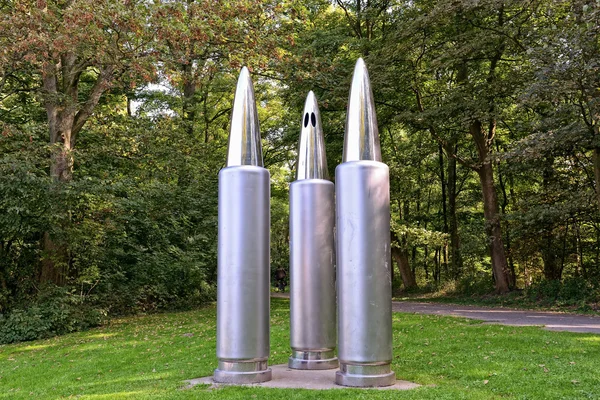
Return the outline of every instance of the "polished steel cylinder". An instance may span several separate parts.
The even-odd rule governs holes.
[[[335,246],[334,241],[335,204],[334,199],[334,184],[328,180],[327,164],[322,125],[316,97],[311,90],[306,98],[298,147],[296,179],[290,186],[290,344],[293,351],[288,363],[289,367],[295,369],[325,369],[336,368],[338,364],[335,354],[336,334]]]
[[[289,360],[289,367],[295,369],[324,369],[337,368],[338,363],[334,353],[336,342],[336,302],[334,252],[334,217],[335,213],[334,196],[334,183],[320,179],[309,179],[292,182],[290,189],[290,342],[293,353]]]
[[[340,362],[340,370],[336,376],[336,383],[346,386],[386,386],[395,383],[395,376],[389,367],[392,360],[392,331],[390,241],[389,178],[389,170],[385,164],[375,161],[355,161],[341,164],[336,168],[337,232],[338,325],[338,355]]]
[[[269,171],[263,168],[258,119],[253,90],[248,70],[243,67],[238,81],[232,114],[227,167],[222,169],[219,174],[218,221],[217,319],[217,350],[218,366],[213,375],[214,382],[227,383],[258,383],[270,380],[272,373],[267,364],[269,352],[270,276],[270,181]]]
[[[363,60],[359,59],[356,64],[349,99],[344,148],[343,161],[336,169],[337,282],[338,294],[338,354],[340,369],[336,374],[336,384],[355,387],[388,386],[395,383],[395,374],[391,371],[392,345],[391,272],[389,168],[382,163],[375,108],[367,70]]]
[[[254,166],[225,167],[219,174],[218,264],[217,323],[217,356],[219,364],[214,376],[216,382],[245,383],[269,380],[271,374],[267,367],[267,361],[269,354],[269,325],[270,277],[269,254],[270,217],[269,210],[270,182],[268,169]]]

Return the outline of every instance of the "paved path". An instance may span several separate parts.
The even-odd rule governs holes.
[[[403,301],[401,302],[393,302],[393,312],[399,312],[456,316],[479,320],[506,325],[521,326],[543,326],[546,330],[560,331],[583,332],[600,334],[600,316],[585,316],[565,313],[519,310],[499,308],[490,308],[473,306],[446,304]],[[289,298],[289,293],[272,293],[272,297],[280,297]]]
[[[414,302],[393,302],[393,311],[411,313],[445,315],[457,316],[505,325],[522,326],[543,326],[546,330],[560,331],[583,332],[600,334],[600,317],[596,316],[586,316],[564,313],[520,310],[497,308],[488,308],[482,307],[445,304]]]

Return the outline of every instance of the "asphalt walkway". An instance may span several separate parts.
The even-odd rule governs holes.
[[[457,316],[499,324],[517,326],[541,326],[545,329],[556,331],[584,332],[600,334],[600,316],[588,316],[565,313],[554,312],[521,310],[498,308],[491,308],[472,306],[416,302],[403,301],[401,302],[393,302],[393,312],[444,315]]]
[[[582,332],[600,334],[600,316],[588,316],[565,313],[540,311],[533,311],[460,305],[404,301],[400,302],[394,301],[392,305],[394,312],[456,316],[485,321],[491,323],[516,326],[541,326],[545,329],[555,331]],[[289,293],[272,293],[273,297],[289,298]]]

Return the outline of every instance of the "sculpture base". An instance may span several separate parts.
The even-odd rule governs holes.
[[[288,367],[292,369],[307,370],[320,370],[333,369],[338,367],[338,360],[335,356],[333,350],[328,350],[324,351],[294,351],[288,362]]]
[[[391,369],[390,364],[362,365],[357,365],[340,363],[340,370],[336,372],[336,384],[343,386],[354,387],[382,387],[394,385],[396,382],[396,378],[395,373]]]
[[[262,361],[237,362],[223,361],[219,361],[218,368],[214,371],[213,380],[218,383],[245,384],[260,383],[270,381],[272,378],[272,373],[271,369],[267,367],[267,360]]]

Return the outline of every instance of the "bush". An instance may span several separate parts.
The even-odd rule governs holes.
[[[14,308],[6,315],[0,314],[0,343],[8,343],[46,338],[98,326],[105,322],[106,313],[102,310],[90,306],[86,299],[68,292],[65,288],[49,287],[40,294],[33,304],[26,306],[22,304]]]
[[[589,304],[600,301],[600,288],[593,285],[589,282],[582,278],[576,277],[566,278],[563,282],[542,280],[526,289],[525,294],[528,299],[532,301],[536,301],[545,304],[554,304],[568,306],[578,306],[584,309],[589,308]]]
[[[481,296],[489,294],[494,292],[494,285],[491,278],[488,274],[480,273],[482,274],[476,274],[463,277],[456,283],[456,293],[468,296]]]

